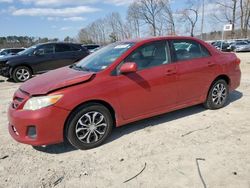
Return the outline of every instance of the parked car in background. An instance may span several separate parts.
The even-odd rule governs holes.
[[[94,44],[89,44],[87,45],[83,45],[84,47],[88,49],[90,53],[92,53],[99,49],[100,47],[100,45]]]
[[[89,53],[93,53],[101,49],[101,47],[97,47],[99,48],[96,48],[90,51],[92,52]]]
[[[81,149],[88,149],[99,146],[108,138],[114,126],[118,127],[135,121],[194,105],[202,104],[209,109],[218,109],[225,106],[229,98],[229,92],[235,90],[240,84],[241,75],[240,66],[240,61],[234,53],[223,53],[201,40],[190,37],[158,37],[147,39],[140,39],[114,43],[105,47],[85,58],[76,64],[52,71],[34,78],[23,84],[15,93],[8,111],[9,131],[13,138],[19,142],[36,146],[46,145],[63,142],[65,138],[75,147]]]
[[[12,78],[17,82],[24,82],[31,78],[33,75],[42,73],[65,66],[70,65],[76,62],[90,54],[87,49],[81,46],[81,44],[65,43],[46,43],[44,44],[39,44],[31,47],[21,52],[14,56],[0,58],[0,75],[7,77]]]
[[[217,42],[213,42],[212,45],[219,50],[221,50],[225,52],[230,52],[231,51],[229,47],[230,47],[229,43],[228,43],[224,41],[215,41]]]
[[[250,50],[250,43],[249,43],[246,41],[236,41],[230,45],[230,49],[233,51],[238,52],[249,52]]]
[[[6,49],[1,49],[0,52],[0,58],[8,55],[15,55],[20,52],[25,50],[25,48],[4,48]]]

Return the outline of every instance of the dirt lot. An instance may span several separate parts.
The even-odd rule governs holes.
[[[110,139],[103,146],[87,151],[76,150],[66,144],[53,145],[39,150],[27,145],[16,143],[9,135],[7,129],[7,118],[6,110],[13,94],[19,85],[11,82],[0,82],[0,187],[68,187],[167,187],[176,188],[203,187],[250,188],[250,68],[250,53],[242,53],[237,55],[243,60],[241,65],[243,74],[242,83],[239,89],[230,95],[230,103],[223,109],[216,111],[205,110],[202,106],[196,106],[174,112],[119,128],[114,131]],[[144,171],[135,178],[125,183],[124,182],[139,173],[144,167]],[[6,79],[0,77],[2,81]]]

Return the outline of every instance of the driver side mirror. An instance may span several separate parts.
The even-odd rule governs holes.
[[[138,68],[137,70],[137,64],[133,62],[129,62],[124,64],[123,64],[120,69],[120,73],[122,74],[133,73],[137,72]]]

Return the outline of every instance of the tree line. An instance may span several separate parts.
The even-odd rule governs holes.
[[[111,13],[100,19],[98,19],[79,31],[78,40],[84,43],[91,43],[106,44],[115,41],[146,36],[178,35],[183,34],[191,36],[197,36],[205,40],[212,40],[213,37],[220,38],[216,35],[221,32],[215,32],[205,33],[205,27],[211,27],[211,25],[222,25],[231,23],[233,27],[231,32],[226,33],[226,38],[246,38],[249,36],[250,4],[250,0],[209,0],[189,0],[183,1],[184,7],[174,11],[170,0],[136,0],[128,7],[126,19],[122,19],[121,15],[117,12]],[[214,10],[212,13],[206,11],[206,6],[208,3],[212,3]]]
[[[0,49],[3,48],[18,48],[16,47],[24,48],[31,47],[29,46],[35,45],[41,43],[53,42],[57,42],[61,41],[57,38],[38,37],[20,36],[8,36],[6,37],[0,37]],[[76,40],[75,39],[68,36],[63,40],[66,42],[76,42]]]
[[[208,33],[206,28],[213,28],[213,25],[222,25],[230,23],[233,25],[232,31],[225,33],[225,38],[229,39],[240,38],[248,38],[250,35],[249,29],[250,25],[250,0],[183,0],[183,7],[178,9],[173,9],[171,0],[136,0],[128,6],[126,17],[123,19],[119,12],[113,12],[104,16],[104,17],[96,20],[80,30],[77,36],[74,38],[68,36],[63,40],[66,42],[78,42],[84,44],[96,43],[103,45],[113,42],[126,39],[150,36],[175,35],[184,35],[195,36],[205,40],[217,40],[221,38],[221,32],[222,28],[217,31],[211,31]],[[57,38],[50,39],[46,37],[10,36],[5,37],[0,37],[0,48],[13,47],[28,47],[35,44],[49,42],[56,42],[60,40]],[[208,12],[207,7],[208,5],[212,5],[212,11]]]

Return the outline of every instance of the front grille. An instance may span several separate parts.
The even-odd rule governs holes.
[[[15,97],[15,99],[13,99],[21,103],[24,99],[19,97]]]

